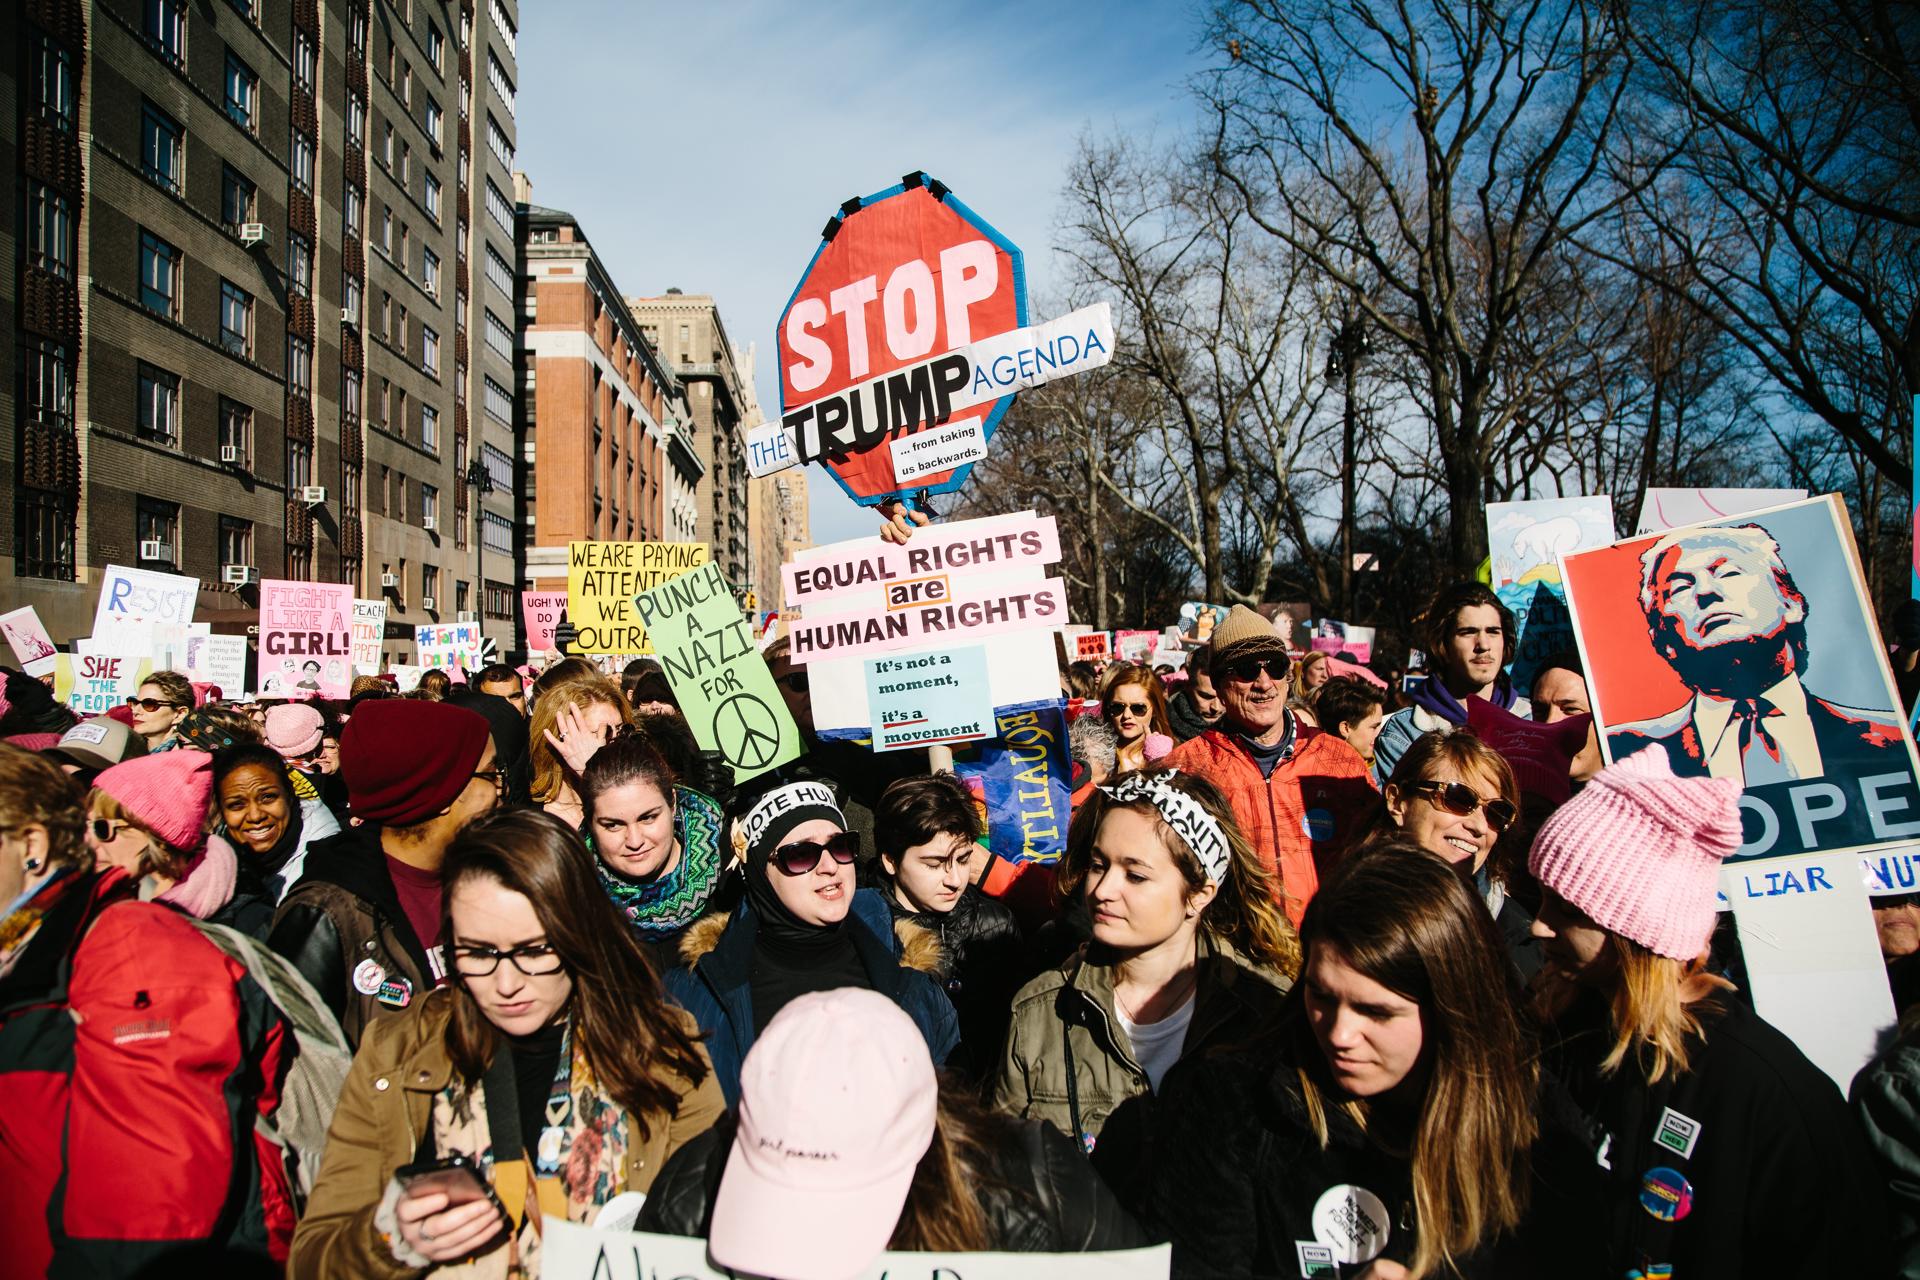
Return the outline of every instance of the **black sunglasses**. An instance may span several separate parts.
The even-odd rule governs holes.
[[[1111,701],[1106,704],[1106,712],[1110,715],[1118,715],[1123,712],[1127,712],[1137,717],[1143,717],[1149,714],[1150,708],[1147,703],[1124,703],[1116,701]]]
[[[1243,658],[1227,663],[1225,669],[1230,678],[1246,683],[1255,683],[1263,669],[1274,681],[1285,679],[1290,671],[1290,660],[1284,656],[1261,658]]]
[[[176,702],[150,698],[142,698],[131,696],[126,700],[129,707],[138,707],[149,713],[155,713],[164,708],[173,708],[178,709],[186,705]]]
[[[806,693],[810,691],[810,680],[808,674],[803,671],[794,671],[779,677],[779,683],[786,687],[789,691],[796,693]]]
[[[855,861],[860,849],[860,836],[856,833],[842,831],[823,841],[799,841],[781,845],[774,852],[772,860],[788,876],[798,876],[807,874],[816,868],[823,853],[830,854],[837,864],[850,864]]]
[[[1515,806],[1503,799],[1485,801],[1467,785],[1456,782],[1425,781],[1412,784],[1412,790],[1428,796],[1436,806],[1457,816],[1468,816],[1478,809],[1483,809],[1488,823],[1495,833],[1501,833],[1511,826],[1518,814]]]
[[[91,828],[94,838],[101,843],[108,843],[115,839],[120,828],[132,825],[124,820],[115,820],[100,818],[91,819]]]

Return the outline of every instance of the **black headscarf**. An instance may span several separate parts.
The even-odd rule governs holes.
[[[486,718],[495,747],[497,766],[507,770],[506,789],[503,798],[503,806],[524,807],[530,804],[529,728],[527,718],[503,697],[478,691],[469,686],[454,686],[445,699],[449,704],[469,708]]]

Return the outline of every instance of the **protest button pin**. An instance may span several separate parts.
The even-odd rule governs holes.
[[[386,977],[384,969],[373,959],[365,959],[352,972],[352,985],[357,992],[364,995],[375,995],[380,989]]]
[[[410,1004],[412,997],[412,985],[406,978],[394,978],[380,984],[376,996],[378,1003],[394,1008],[405,1008]]]
[[[1315,1240],[1331,1248],[1335,1262],[1343,1264],[1365,1263],[1380,1255],[1388,1242],[1391,1229],[1390,1217],[1385,1203],[1373,1192],[1355,1184],[1341,1184],[1329,1188],[1316,1201],[1311,1217]]]
[[[1649,1214],[1663,1221],[1679,1221],[1689,1215],[1692,1205],[1693,1189],[1689,1181],[1678,1171],[1661,1165],[1649,1170],[1642,1176],[1639,1197],[1641,1205]]]

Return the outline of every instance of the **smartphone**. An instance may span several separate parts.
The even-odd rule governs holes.
[[[409,1195],[424,1195],[440,1191],[448,1196],[449,1208],[492,1197],[492,1191],[476,1164],[466,1155],[455,1155],[441,1159],[415,1163],[399,1168],[394,1175]]]

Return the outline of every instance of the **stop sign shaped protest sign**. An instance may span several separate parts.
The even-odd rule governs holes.
[[[1010,394],[945,415],[947,403],[955,390],[928,361],[949,351],[1017,330],[1028,322],[1025,275],[1021,251],[935,181],[917,172],[893,187],[845,204],[823,231],[823,240],[781,316],[777,335],[783,417],[818,401],[820,410],[806,428],[842,446],[824,451],[821,459],[850,496],[868,505],[918,491],[947,492],[960,488],[1013,399]],[[860,397],[841,394],[883,378]]]

